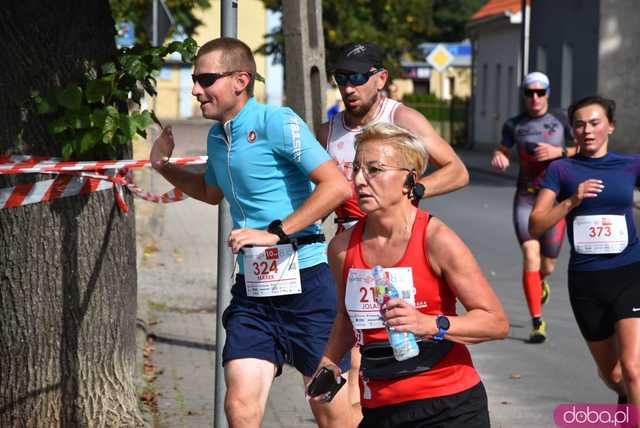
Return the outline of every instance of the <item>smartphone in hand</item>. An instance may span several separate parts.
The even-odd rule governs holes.
[[[316,374],[308,386],[307,390],[307,394],[312,397],[323,395],[326,401],[330,402],[340,389],[346,384],[346,380],[341,375],[338,382],[334,374],[330,369],[323,367]]]

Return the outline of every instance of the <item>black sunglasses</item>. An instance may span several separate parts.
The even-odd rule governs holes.
[[[525,88],[524,91],[524,96],[528,98],[532,98],[535,93],[538,97],[545,97],[547,93],[547,89],[531,89]]]
[[[197,81],[203,88],[206,88],[213,85],[218,79],[231,75],[237,71],[228,71],[226,72],[216,73],[212,73],[192,74],[192,78],[194,85]]]
[[[344,86],[348,82],[355,86],[359,86],[362,85],[368,81],[370,77],[383,70],[382,67],[378,69],[372,70],[365,73],[352,73],[348,74],[340,73],[335,73],[334,76],[336,83],[340,86]]]

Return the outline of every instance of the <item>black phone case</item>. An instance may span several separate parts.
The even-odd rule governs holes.
[[[318,374],[309,385],[307,389],[307,394],[313,397],[325,394],[328,394],[326,398],[327,402],[331,400],[346,382],[343,377],[339,377],[342,381],[338,383],[332,371],[326,368],[322,368]]]

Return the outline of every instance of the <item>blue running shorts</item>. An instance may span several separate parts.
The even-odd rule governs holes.
[[[276,376],[280,375],[284,362],[293,366],[305,376],[313,375],[323,354],[336,314],[336,287],[334,278],[327,264],[320,264],[300,270],[302,290],[302,294],[271,297],[247,297],[243,275],[236,275],[236,282],[232,288],[232,301],[223,314],[223,324],[226,330],[226,341],[223,352],[223,365],[230,360],[242,358],[255,358],[273,362],[278,368]],[[349,369],[351,355],[347,354],[339,364],[344,373]]]

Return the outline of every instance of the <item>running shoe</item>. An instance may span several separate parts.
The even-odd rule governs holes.
[[[529,343],[543,343],[546,339],[546,323],[544,320],[540,320],[539,323],[535,323],[529,337]]]
[[[550,296],[550,292],[551,292],[550,288],[550,284],[548,283],[546,279],[543,279],[541,283],[542,288],[541,299],[541,304],[544,305],[548,303]]]

